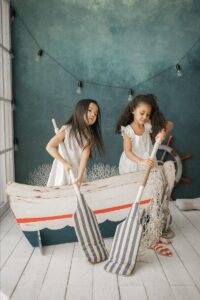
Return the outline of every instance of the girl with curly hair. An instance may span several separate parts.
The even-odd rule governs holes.
[[[121,174],[143,170],[147,166],[153,167],[154,161],[149,158],[152,150],[155,139],[159,138],[162,143],[166,135],[173,127],[173,123],[169,121],[166,121],[161,111],[157,102],[156,96],[152,94],[147,94],[145,95],[139,95],[134,97],[132,101],[128,103],[117,124],[116,128],[116,132],[122,134],[124,141],[124,150],[121,156],[119,164],[119,173]]]

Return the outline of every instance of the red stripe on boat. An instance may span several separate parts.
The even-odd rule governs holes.
[[[67,214],[65,215],[61,215],[45,217],[41,217],[25,218],[18,218],[16,219],[17,223],[28,223],[44,221],[54,220],[61,219],[72,218],[73,216],[73,214]],[[109,212],[114,211],[130,208],[132,206],[132,202],[131,204],[128,204],[117,206],[112,207],[108,208],[100,209],[94,211],[95,214],[100,214]],[[143,205],[148,203],[152,200],[150,199],[146,199],[148,200],[144,200],[140,201],[140,204]]]

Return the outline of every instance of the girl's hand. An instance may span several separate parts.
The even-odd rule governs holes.
[[[151,158],[147,159],[141,159],[141,164],[147,167],[152,168],[154,165],[154,159],[149,159]]]
[[[163,129],[157,134],[155,139],[160,141],[161,144],[164,140],[166,136],[166,132],[165,129]]]
[[[63,163],[65,171],[68,173],[69,173],[69,171],[73,169],[72,165],[70,163],[66,162]]]
[[[79,188],[80,188],[82,182],[81,178],[77,177],[75,181],[75,185],[76,183]]]

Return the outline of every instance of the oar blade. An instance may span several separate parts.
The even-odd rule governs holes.
[[[114,274],[127,276],[131,275],[134,269],[140,244],[143,229],[142,222],[141,223],[143,213],[140,212],[138,202],[132,207],[128,216],[125,221],[118,225],[115,234],[110,255],[108,261],[105,265],[104,268],[106,271]]]
[[[108,257],[108,253],[105,246],[98,224],[96,217],[93,212],[89,207],[86,202],[77,185],[74,182],[73,186],[77,197],[77,203],[78,203],[76,211],[74,214],[74,222],[76,234],[79,241],[81,247],[88,261],[92,263],[97,263],[106,260]],[[60,149],[64,158],[69,161],[64,143],[60,143]],[[55,119],[51,119],[56,133],[58,132],[58,128],[56,124]],[[69,175],[72,181],[75,182],[75,178],[73,172],[69,170]]]
[[[80,246],[85,255],[87,259],[90,263],[98,263],[107,259],[108,257],[108,253],[106,249],[105,244],[100,231],[96,217],[93,212],[87,204],[85,200],[83,195],[81,194],[78,200],[77,208],[74,214],[74,222],[76,234],[79,241]]]

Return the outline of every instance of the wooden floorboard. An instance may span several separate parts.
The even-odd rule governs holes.
[[[142,261],[145,260],[145,256],[144,256],[139,257],[137,261],[134,273],[134,275],[128,277],[118,276],[118,279],[120,294],[122,300],[137,299],[143,300],[147,300],[148,299],[147,294],[146,288],[145,288],[141,274],[141,272],[139,272],[140,267],[141,269]]]
[[[85,259],[82,254],[78,244],[76,242],[75,247],[74,254],[70,271],[70,275],[69,279],[65,298],[66,300],[77,299],[91,300],[92,298],[92,293],[93,271],[93,265],[89,264]]]
[[[182,213],[190,222],[200,233],[200,212],[194,211],[194,210],[192,211],[188,211],[184,212],[184,210]]]
[[[200,295],[197,289],[193,286],[173,286],[172,289],[173,287],[174,294],[177,300],[198,300],[200,299]]]
[[[176,235],[169,247],[173,253],[173,257],[165,257],[160,255],[149,249],[146,249],[144,254],[138,256],[136,267],[133,275],[128,277],[116,276],[104,271],[104,262],[99,264],[93,265],[87,263],[79,247],[78,243],[64,244],[54,246],[44,247],[44,253],[42,256],[38,248],[33,248],[22,233],[19,227],[16,223],[11,212],[7,212],[0,221],[0,238],[1,256],[0,265],[1,269],[0,280],[1,289],[0,298],[4,300],[12,299],[17,300],[77,300],[81,299],[90,300],[158,300],[200,300],[200,211],[181,211],[172,203],[170,208],[173,218],[173,222],[171,226]],[[109,252],[112,244],[112,239],[104,239]]]
[[[0,242],[3,239],[10,230],[12,226],[13,227],[15,225],[15,221],[13,215],[10,210],[6,212],[2,217],[0,221]]]
[[[70,274],[70,270],[73,256],[75,244],[74,243],[72,244],[66,244],[56,245],[54,250],[52,256],[50,263],[48,267],[48,271],[43,281],[43,283],[39,296],[38,300],[45,300],[64,299],[65,297],[67,288],[68,280]],[[55,278],[55,273],[56,275],[56,281]],[[49,287],[54,287],[50,289]]]
[[[10,298],[12,295],[17,285],[20,280],[27,265],[28,264],[32,254],[33,254],[34,250],[26,239],[27,238],[23,237],[15,249],[2,270],[1,283],[2,286],[5,294]]]
[[[174,295],[168,280],[162,268],[154,251],[149,249],[148,248],[145,252],[144,256],[143,261],[138,263],[139,265],[138,271],[141,273],[142,280],[149,300],[153,300],[162,299],[162,300],[175,299]]]
[[[23,235],[18,225],[14,224],[8,231],[7,233],[0,242],[0,250],[1,254],[0,259],[0,270],[2,269],[8,259],[15,249],[15,248],[20,241],[22,239]]]
[[[185,238],[190,244],[194,250],[199,256],[200,258],[200,233],[188,219],[180,212],[176,206],[173,207],[175,208],[171,210],[172,214],[172,219],[173,217],[174,222],[178,227]]]
[[[103,263],[97,264],[93,267],[93,298],[91,298],[95,300],[110,299],[114,299],[119,300],[120,298],[117,276],[106,272],[104,269],[105,262],[101,262]],[[106,246],[109,252],[110,252],[112,241],[112,239],[105,239]]]
[[[188,273],[188,274],[192,279],[197,288],[200,290],[200,271],[199,273],[200,267],[200,260],[198,255],[191,245],[190,244],[186,239],[178,227],[175,223],[174,224],[173,222],[172,227],[176,234],[176,238],[175,236],[172,246],[173,245],[174,250],[178,256],[183,265],[186,269]],[[178,272],[176,276],[179,276]]]
[[[48,267],[52,257],[53,249],[54,251],[54,246],[48,246],[50,247],[45,247],[45,255],[42,256],[38,248],[35,249],[22,275],[14,292],[11,297],[11,299],[15,300],[22,299],[27,299],[29,300],[38,299],[43,283],[45,277],[48,270]],[[51,287],[49,286],[49,288],[53,288]]]

